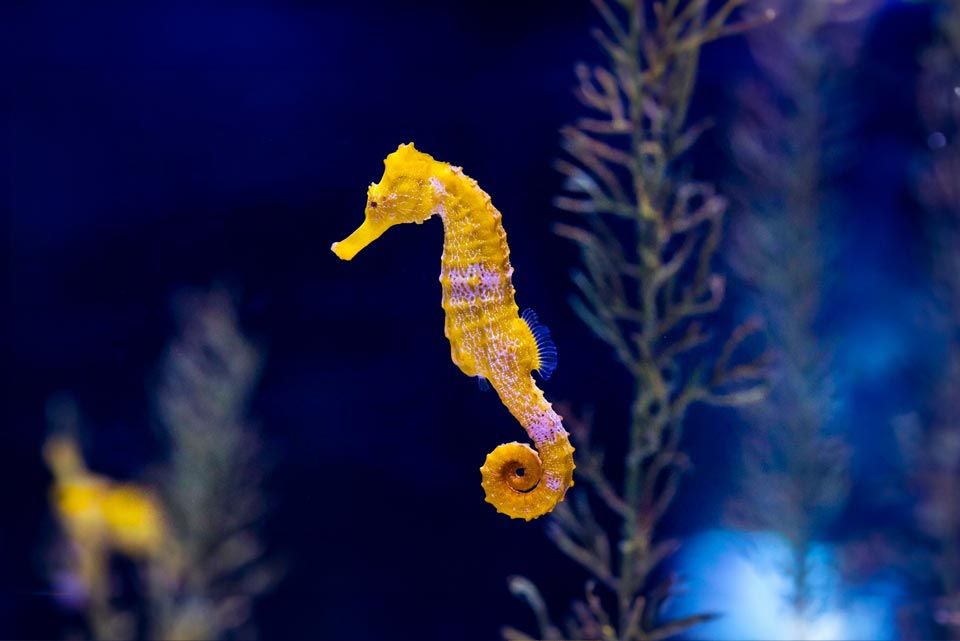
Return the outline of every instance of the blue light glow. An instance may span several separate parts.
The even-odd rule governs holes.
[[[717,619],[692,629],[685,639],[744,640],[754,639],[795,640],[893,639],[896,635],[895,605],[900,593],[899,587],[891,581],[876,581],[853,588],[843,585],[836,567],[836,551],[828,544],[815,544],[808,557],[811,604],[802,615],[792,607],[791,551],[786,540],[778,534],[713,530],[691,538],[677,560],[677,569],[685,580],[683,592],[668,611],[668,618],[707,612],[722,615]]]

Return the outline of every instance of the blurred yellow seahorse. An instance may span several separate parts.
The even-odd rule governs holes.
[[[573,484],[573,448],[560,419],[530,374],[535,370],[546,380],[556,366],[556,351],[548,329],[538,323],[536,315],[529,309],[519,316],[514,296],[509,250],[499,211],[493,205],[489,196],[458,167],[438,161],[407,143],[386,157],[383,179],[369,187],[363,224],[346,239],[331,246],[334,253],[343,260],[349,260],[393,225],[411,222],[420,223],[437,214],[444,224],[444,244],[441,264],[442,306],[446,313],[445,333],[451,344],[452,360],[466,375],[479,377],[482,387],[488,380],[512,415],[522,424],[538,450],[517,442],[500,445],[489,454],[481,470],[486,501],[511,518],[533,519],[550,512]]]
[[[118,482],[93,473],[87,469],[78,445],[72,437],[64,435],[49,436],[44,448],[44,456],[54,476],[51,498],[58,519],[80,552],[79,563],[82,577],[88,585],[101,579],[105,571],[105,555],[112,549],[134,558],[154,557],[160,552],[165,530],[164,516],[158,500],[148,488],[135,484]]]

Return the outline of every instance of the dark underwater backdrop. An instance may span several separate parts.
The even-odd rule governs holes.
[[[404,141],[463,168],[488,192],[505,219],[519,305],[533,308],[554,333],[560,368],[544,388],[548,399],[593,407],[597,423],[610,424],[607,454],[616,463],[632,383],[567,304],[578,251],[551,229],[572,217],[551,204],[564,179],[551,165],[561,154],[559,128],[581,115],[573,90],[575,62],[604,59],[589,31],[601,21],[585,1],[472,2],[14,3],[2,8],[5,192],[2,473],[0,524],[0,638],[54,638],[85,625],[47,569],[59,529],[47,496],[53,479],[43,457],[53,398],[77,408],[83,454],[90,469],[113,479],[140,479],[165,458],[171,444],[158,425],[156,392],[168,344],[181,328],[182,298],[214,289],[235,305],[238,329],[262,355],[262,369],[246,410],[265,459],[261,489],[267,505],[256,534],[277,575],[243,615],[267,638],[380,639],[495,639],[503,625],[535,630],[529,608],[507,590],[507,576],[530,576],[559,614],[589,577],[544,537],[544,522],[510,521],[484,504],[478,469],[492,447],[523,435],[492,392],[483,393],[450,362],[437,283],[442,236],[439,222],[395,229],[349,264],[328,250],[361,222],[367,184],[380,178],[384,156]],[[844,159],[829,170],[828,237],[836,257],[824,277],[816,335],[833,344],[834,411],[829,428],[849,445],[849,496],[814,537],[825,559],[863,540],[871,574],[830,588],[844,593],[832,617],[860,616],[874,627],[845,629],[844,638],[909,638],[896,615],[905,604],[936,598],[938,589],[874,550],[910,548],[914,503],[896,426],[930,417],[931,391],[941,378],[947,340],[928,318],[933,302],[931,216],[916,193],[917,162],[932,144],[915,102],[923,52],[935,38],[938,3],[887,1],[873,8],[834,110],[849,122],[842,142]],[[732,536],[724,509],[737,490],[740,451],[749,420],[731,409],[697,408],[690,414],[683,446],[694,463],[660,531],[689,542],[667,565],[682,572],[688,587],[674,607],[729,611],[708,633],[712,638],[770,638],[779,617],[760,613],[782,579],[750,577],[722,547]],[[692,105],[692,117],[711,116],[715,122],[686,160],[693,173],[724,190],[730,164],[729,133],[742,107],[736,87],[758,71],[743,35],[705,47]],[[727,305],[708,322],[727,331],[753,310],[747,287],[730,275]],[[138,600],[136,572],[121,564],[118,609]],[[711,593],[730,596],[706,603],[696,590],[708,578]],[[732,261],[725,243],[718,268]]]

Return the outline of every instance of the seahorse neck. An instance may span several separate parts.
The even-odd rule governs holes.
[[[435,213],[439,214],[448,233],[456,233],[475,224],[478,217],[482,217],[483,204],[485,195],[476,183],[456,168],[446,167],[429,178],[438,202]],[[485,199],[489,203],[489,196]]]
[[[481,189],[475,180],[467,176],[458,167],[451,167],[430,179],[439,198],[436,212],[442,219],[444,227],[444,242],[445,254],[452,248],[459,248],[461,256],[466,254],[475,260],[500,264],[507,273],[513,274],[509,262],[509,251],[500,213],[494,206],[489,195]]]

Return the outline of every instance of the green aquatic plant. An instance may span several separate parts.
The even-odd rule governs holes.
[[[546,532],[561,550],[592,573],[583,598],[576,601],[563,629],[555,624],[535,583],[521,576],[510,580],[510,589],[532,607],[538,623],[537,639],[649,640],[670,637],[710,617],[706,613],[664,622],[661,611],[664,601],[675,592],[676,577],[655,578],[659,564],[678,548],[678,540],[659,538],[658,529],[691,462],[680,446],[687,411],[696,403],[732,407],[757,402],[766,392],[766,354],[744,356],[747,340],[760,330],[755,322],[744,323],[719,343],[719,353],[706,348],[715,341],[703,319],[719,308],[725,297],[725,278],[713,268],[723,231],[726,202],[710,184],[687,179],[683,160],[709,123],[689,121],[688,114],[702,47],[713,40],[748,30],[773,18],[769,12],[738,18],[744,0],[728,0],[711,12],[703,0],[611,3],[593,0],[606,26],[593,32],[609,58],[604,66],[577,65],[577,96],[590,113],[561,131],[567,158],[557,162],[567,192],[555,200],[557,207],[580,216],[580,223],[556,225],[557,234],[577,244],[582,265],[572,276],[577,293],[571,300],[576,313],[599,339],[607,344],[633,384],[622,485],[613,479],[597,444],[591,419],[567,416],[579,456],[577,474],[582,481],[555,511]],[[613,515],[618,527],[611,533],[592,513],[598,501]],[[532,638],[514,628],[505,628],[503,637],[513,640]]]
[[[823,309],[823,290],[829,289],[835,256],[830,247],[829,188],[826,181],[844,159],[842,139],[847,126],[839,91],[856,60],[858,44],[875,0],[854,0],[846,2],[778,2],[775,22],[746,36],[760,74],[742,85],[738,93],[739,110],[730,133],[734,172],[729,190],[736,204],[731,260],[736,273],[750,286],[752,302],[761,309],[770,340],[776,347],[774,381],[768,401],[748,410],[750,427],[743,447],[740,491],[730,507],[729,517],[738,528],[776,532],[791,546],[791,594],[786,595],[793,611],[792,622],[801,628],[823,602],[810,580],[813,543],[848,497],[848,448],[842,437],[830,431],[835,406],[832,347],[816,326]]]
[[[77,411],[65,403],[52,404],[51,421],[54,433],[44,450],[56,480],[54,499],[59,521],[63,524],[64,539],[55,573],[60,583],[74,585],[71,604],[80,607],[91,637],[97,639],[137,638],[139,626],[145,626],[150,639],[213,639],[252,634],[251,606],[254,599],[267,591],[280,576],[277,564],[266,559],[257,528],[266,508],[266,498],[261,488],[265,467],[262,443],[247,416],[250,397],[260,376],[261,354],[239,331],[234,309],[226,292],[190,292],[178,298],[180,333],[166,351],[155,390],[155,414],[168,448],[168,456],[153,475],[156,481],[151,488],[114,481],[87,471],[75,442],[63,435],[78,433]],[[118,606],[109,555],[124,556],[135,564],[141,580],[134,606]]]

